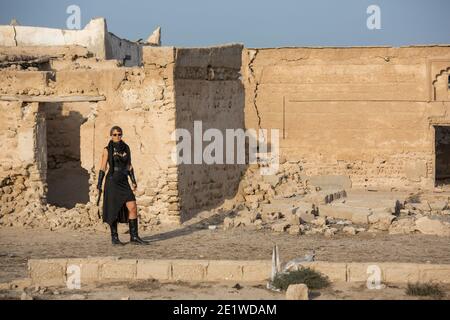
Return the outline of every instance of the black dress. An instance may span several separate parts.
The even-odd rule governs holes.
[[[120,223],[128,223],[129,212],[126,206],[126,202],[136,200],[128,182],[128,166],[131,162],[131,156],[129,147],[125,143],[121,144],[114,143],[111,141],[106,148],[108,151],[108,158],[109,168],[105,180],[103,206],[103,221],[111,225],[116,220]]]

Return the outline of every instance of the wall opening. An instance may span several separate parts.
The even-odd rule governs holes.
[[[435,184],[438,185],[446,184],[450,184],[450,126],[435,126]]]
[[[66,108],[63,103],[42,103],[39,110],[45,115],[47,134],[47,183],[48,189],[46,198],[48,203],[59,207],[72,208],[78,203],[87,203],[89,200],[89,172],[81,167],[80,132],[81,125],[87,120],[79,112]]]

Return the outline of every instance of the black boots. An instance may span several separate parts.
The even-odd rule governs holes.
[[[130,239],[130,243],[132,244],[139,245],[147,245],[150,243],[149,242],[142,240],[138,235],[138,222],[137,218],[135,219],[129,220]]]
[[[117,228],[117,221],[116,221],[110,225],[111,230],[111,234],[112,244],[115,245],[124,245],[124,243],[123,243],[119,240]]]
[[[131,244],[142,245],[147,245],[150,243],[146,241],[145,241],[138,236],[138,223],[137,219],[132,219],[134,220],[129,220],[130,242]],[[111,234],[112,244],[115,245],[122,245],[126,244],[122,242],[119,239],[117,228],[118,223],[116,221],[110,225],[111,230]]]

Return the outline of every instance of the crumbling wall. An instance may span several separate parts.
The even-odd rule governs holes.
[[[80,46],[42,47],[0,47],[0,106],[5,117],[0,120],[1,147],[9,152],[1,156],[1,224],[22,225],[51,223],[52,228],[62,225],[85,227],[99,222],[96,212],[96,181],[102,152],[109,140],[109,129],[116,124],[124,129],[124,141],[130,145],[138,184],[136,195],[139,215],[143,224],[176,223],[193,216],[198,211],[217,207],[231,199],[255,205],[260,202],[269,203],[274,196],[287,196],[306,192],[308,177],[318,175],[340,175],[350,177],[353,186],[381,187],[430,187],[434,184],[435,155],[435,126],[450,125],[447,75],[450,65],[450,48],[446,46],[398,48],[325,48],[243,49],[240,44],[206,48],[142,47],[142,66],[126,67],[114,60],[100,60]],[[273,176],[263,177],[256,166],[248,170],[246,164],[208,164],[204,162],[176,165],[171,156],[176,144],[171,135],[175,129],[187,129],[194,140],[194,121],[201,121],[203,134],[209,128],[218,129],[226,139],[225,129],[280,129],[280,172]],[[84,198],[70,198],[71,204],[52,201],[51,186],[55,190],[64,190],[67,197],[76,194]],[[78,184],[55,188],[68,175],[76,175],[81,179]],[[41,220],[31,219],[28,212],[34,208],[42,213]],[[62,200],[62,195],[54,194],[53,199]],[[202,151],[211,143],[204,141]]]
[[[3,116],[0,119],[0,148],[3,150],[0,156],[0,195],[1,199],[0,214],[0,219],[14,212],[20,213],[24,218],[21,225],[26,225],[32,218],[29,214],[30,210],[40,209],[40,203],[45,202],[46,186],[44,178],[46,174],[45,135],[45,122],[39,111],[37,103],[28,104],[24,104],[20,102],[8,102],[0,101],[0,111]]]
[[[105,51],[107,59],[114,59],[122,62],[124,66],[130,67],[133,66],[139,66],[142,62],[142,47],[136,43],[120,38],[113,34],[108,32],[105,38]]]
[[[118,37],[113,34],[108,32],[105,18],[97,18],[92,20],[81,30],[68,30],[28,26],[14,26],[6,25],[0,26],[0,46],[16,47],[39,46],[46,46],[50,47],[59,46],[69,46],[78,45],[86,48],[93,54],[100,59],[115,59],[121,62],[126,66],[137,66],[141,64],[141,45]]]
[[[245,49],[243,55],[243,73],[246,90],[245,118],[247,128],[280,129],[280,152],[289,161],[299,161],[306,175],[342,175],[350,177],[354,186],[387,188],[392,187],[432,187],[434,182],[434,137],[430,123],[437,117],[439,122],[447,122],[447,111],[450,106],[447,95],[442,94],[442,82],[436,82],[436,77],[450,65],[450,47],[442,46],[391,48],[385,47]],[[438,100],[433,94],[434,86],[440,84]]]
[[[79,45],[83,46],[100,58],[106,59],[105,43],[105,39],[107,31],[106,22],[104,18],[92,19],[82,30],[66,30],[49,28],[26,26],[0,26],[0,46],[52,46],[75,45]]]
[[[172,205],[177,202],[177,168],[170,163],[170,153],[175,143],[169,138],[175,127],[175,109],[173,75],[174,71],[174,48],[146,47],[144,54],[144,67],[121,67],[112,61],[99,61],[89,56],[88,52],[74,47],[75,54],[71,54],[67,47],[60,47],[59,51],[52,47],[49,53],[41,48],[38,56],[52,56],[51,60],[41,66],[23,69],[21,62],[2,69],[0,75],[2,86],[0,101],[7,99],[42,101],[34,104],[41,119],[33,122],[36,127],[41,123],[45,124],[45,141],[48,149],[38,148],[48,159],[48,171],[41,175],[40,182],[51,187],[35,195],[49,196],[48,217],[43,223],[51,221],[51,227],[70,224],[74,227],[82,227],[96,222],[96,180],[103,148],[108,144],[110,127],[120,125],[124,131],[124,141],[130,145],[132,152],[132,161],[138,181],[138,188],[136,192],[139,214],[144,225],[162,223],[180,223],[179,210]],[[15,128],[26,121],[20,117],[16,119],[5,118],[5,128]],[[59,207],[66,207],[76,217],[71,220],[58,220],[62,214]],[[7,224],[11,221],[14,225],[26,222],[16,216],[2,221]],[[13,104],[19,113],[25,111],[19,102],[1,102],[6,106]],[[15,61],[4,46],[0,52],[6,56],[5,61]],[[16,48],[12,48],[14,54],[24,55]],[[21,148],[18,144],[10,147],[16,151]],[[13,132],[5,131],[5,136],[12,136]],[[25,53],[29,53],[30,48],[24,48]],[[23,55],[28,59],[36,58]],[[47,171],[47,162],[43,166]],[[34,136],[35,141],[42,141]],[[13,156],[10,162],[15,163]]]
[[[237,45],[224,46],[207,48],[183,48],[177,49],[177,55],[175,74],[176,110],[176,129],[188,129],[192,139],[191,163],[181,163],[178,167],[178,187],[182,217],[187,219],[200,210],[204,210],[221,204],[225,199],[233,197],[237,191],[241,176],[245,169],[245,164],[226,164],[223,157],[223,164],[206,164],[202,159],[200,164],[194,164],[194,121],[201,121],[202,129],[201,135],[209,128],[218,129],[224,138],[223,145],[225,150],[225,129],[244,129],[244,89],[240,79],[241,57],[242,45]],[[201,154],[210,142],[203,142]]]
[[[124,131],[123,140],[130,145],[132,156],[132,163],[135,170],[138,186],[136,194],[139,213],[144,223],[179,223],[180,219],[176,205],[178,201],[176,189],[176,166],[170,162],[170,155],[174,142],[170,140],[170,135],[175,128],[175,105],[173,76],[175,60],[173,47],[160,48],[154,47],[148,47],[143,49],[143,68],[123,68],[123,74],[118,75],[113,85],[108,85],[107,100],[98,104],[98,113],[95,120],[95,158],[96,172],[102,151],[109,141],[109,130],[114,125],[120,126]]]

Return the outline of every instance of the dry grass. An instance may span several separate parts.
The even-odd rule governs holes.
[[[410,296],[414,296],[431,297],[435,299],[439,299],[443,298],[445,294],[443,290],[436,284],[428,283],[416,283],[414,284],[408,283],[405,293]]]

